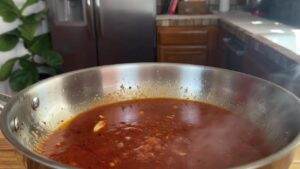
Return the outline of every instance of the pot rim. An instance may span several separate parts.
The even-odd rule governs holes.
[[[296,99],[300,105],[300,99],[296,95],[280,86],[276,84],[260,78],[250,75],[243,73],[225,69],[206,66],[194,65],[186,64],[164,63],[131,63],[127,64],[120,64],[101,66],[83,69],[66,73],[43,80],[21,91],[12,98],[5,106],[3,110],[0,114],[0,128],[2,132],[5,137],[13,146],[20,154],[36,162],[48,167],[61,169],[66,168],[70,168],[70,166],[56,162],[37,153],[29,150],[16,140],[9,128],[9,124],[6,124],[7,120],[6,119],[10,109],[20,96],[24,95],[27,91],[37,86],[48,82],[54,79],[61,78],[75,74],[84,72],[89,71],[103,69],[109,67],[109,68],[120,67],[126,67],[147,66],[151,67],[152,66],[157,66],[164,67],[162,66],[177,67],[187,67],[200,69],[200,68],[208,70],[217,70],[226,73],[231,73],[238,74],[244,76],[250,77],[250,78],[258,80],[273,86],[285,92]],[[239,166],[231,168],[233,169],[244,169],[257,168],[265,166],[275,161],[283,158],[293,152],[300,144],[300,132],[288,145],[287,145],[275,153],[274,153],[259,160]]]

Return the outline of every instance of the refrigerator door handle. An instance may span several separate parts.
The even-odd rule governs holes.
[[[96,18],[96,22],[97,26],[96,25],[97,29],[97,36],[99,37],[103,37],[103,30],[102,23],[102,19],[101,14],[102,16],[101,12],[102,11],[101,8],[102,3],[101,5],[101,0],[95,0],[95,9],[96,15],[95,13]]]
[[[90,34],[93,39],[96,39],[95,33],[94,12],[94,7],[93,0],[82,0],[86,2],[85,4],[86,8],[86,18],[88,30]]]

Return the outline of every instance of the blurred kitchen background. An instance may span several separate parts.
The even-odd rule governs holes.
[[[97,66],[122,63],[147,62],[182,63],[217,67],[242,72],[276,83],[300,97],[300,0],[32,0],[12,0],[15,4],[16,10],[22,10],[23,22],[27,16],[34,20],[38,18],[43,20],[37,25],[29,23],[26,27],[22,26],[22,21],[14,16],[6,15],[6,19],[0,14],[0,35],[17,30],[21,30],[28,37],[39,42],[31,48],[25,45],[24,39],[17,37],[0,39],[0,62],[1,66],[0,77],[4,81],[0,83],[0,92],[10,95],[17,93],[11,90],[12,83],[17,90],[41,80],[43,69],[38,69],[39,76],[35,72],[29,72],[24,68],[12,77],[11,68],[15,70],[23,66],[15,63],[14,57],[25,57],[33,51],[37,52],[38,45],[44,55],[44,48],[54,48],[42,59],[44,66],[45,58],[48,70],[55,75],[58,67],[63,72],[67,72]],[[300,158],[299,151],[290,169],[300,169]],[[8,40],[12,45],[3,44],[3,39]],[[38,58],[38,53],[33,53],[32,58]],[[0,163],[0,168],[7,168],[4,163]],[[45,9],[45,18],[39,18]],[[0,0],[0,7],[7,1]],[[31,29],[33,25],[37,26],[35,30]],[[36,63],[32,65],[38,67],[40,63]],[[33,60],[26,58],[29,63]],[[7,162],[11,165],[16,162]],[[8,12],[12,8],[6,8]],[[48,44],[50,38],[52,43]]]
[[[66,72],[96,66],[111,64],[139,62],[159,62],[182,63],[211,66],[234,70],[250,74],[277,83],[300,96],[300,69],[299,65],[300,59],[300,1],[296,0],[121,0],[45,0],[48,11],[48,23],[54,49],[63,56],[63,71]]]

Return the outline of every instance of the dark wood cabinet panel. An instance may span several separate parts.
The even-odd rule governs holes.
[[[218,59],[218,53],[217,51],[218,45],[219,29],[214,26],[205,26],[193,27],[180,26],[176,27],[158,27],[158,48],[157,46],[158,52],[158,61],[161,62],[187,63],[194,64],[216,66],[216,59]]]
[[[219,54],[218,51],[219,50],[218,46],[219,32],[219,28],[215,27],[209,27],[208,30],[208,45],[207,43],[208,48],[208,52],[207,65],[212,66],[218,66],[221,59],[223,59],[217,54]]]
[[[164,62],[183,63],[195,64],[206,65],[207,63],[207,59],[208,51],[206,46],[160,46],[158,50],[159,50],[158,56],[160,61]]]
[[[158,43],[161,45],[206,45],[208,41],[208,30],[207,28],[195,27],[159,27],[158,32]]]

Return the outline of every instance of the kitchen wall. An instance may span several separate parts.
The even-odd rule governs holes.
[[[231,10],[233,10],[240,9],[245,2],[244,0],[230,0],[231,6]],[[207,4],[208,3],[210,9],[213,10],[218,10],[219,6],[219,4],[220,0],[207,0]]]
[[[242,8],[246,1],[247,0],[230,0],[231,6],[231,10],[235,10],[240,9]],[[219,6],[219,4],[220,0],[207,0],[207,4],[208,4],[210,10],[218,10]],[[157,0],[157,13],[160,14],[161,12],[162,5],[164,1],[165,0]]]
[[[265,14],[268,19],[271,19],[276,20],[289,25],[300,27],[300,0],[262,0],[261,7],[262,10]]]

